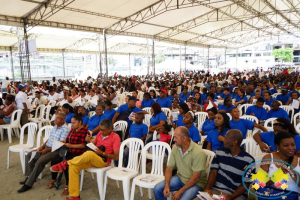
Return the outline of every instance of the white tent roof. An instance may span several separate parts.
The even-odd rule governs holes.
[[[152,39],[154,36],[156,43],[156,52],[162,46],[166,46],[164,42],[177,45],[190,46],[209,48],[239,48],[281,35],[288,35],[299,39],[300,7],[300,0],[178,0],[72,0],[0,0],[0,24],[17,27],[26,27],[30,36],[37,39],[37,45],[39,49],[74,51],[98,51],[97,34],[103,34],[104,28],[108,35],[108,51],[115,53],[140,53],[144,54],[147,49],[147,42],[144,38]],[[1,30],[0,35],[0,46],[7,47],[17,44],[16,33],[11,29],[12,34],[7,30]],[[140,37],[141,40],[124,38],[120,36]],[[57,29],[48,29],[52,28],[67,29],[56,34]],[[81,32],[72,32],[68,30],[75,30]]]

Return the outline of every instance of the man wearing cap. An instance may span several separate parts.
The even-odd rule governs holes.
[[[283,87],[282,89],[281,87],[281,94],[277,95],[276,100],[281,101],[283,105],[287,105],[286,104],[288,101],[290,96],[287,94],[287,89]]]
[[[167,93],[168,92],[164,89],[160,89],[159,91],[160,95],[160,98],[157,98],[156,103],[159,103],[162,108],[170,108],[171,110],[172,104],[172,103],[170,99],[166,97]]]
[[[27,107],[27,94],[25,92],[27,85],[25,85],[19,84],[18,87],[19,92],[17,94],[15,98],[16,103],[17,105],[17,109],[22,109],[23,111],[21,117],[21,126],[22,126],[28,122],[28,114],[30,114],[30,112],[28,108]]]
[[[128,103],[124,103],[126,104],[120,106],[116,112],[116,113],[113,118],[112,122],[113,124],[118,121],[127,121],[128,125],[127,131],[130,127],[133,122],[134,118],[133,116],[129,120],[130,115],[132,115],[132,113],[139,113],[148,114],[148,112],[144,111],[141,109],[136,107],[136,101],[137,101],[136,97],[132,96],[130,96],[128,100]],[[122,137],[120,135],[120,137],[122,141]]]

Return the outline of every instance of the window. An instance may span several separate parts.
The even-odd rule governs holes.
[[[255,57],[260,57],[261,55],[261,53],[255,53]]]
[[[270,52],[267,52],[263,53],[263,56],[271,56],[271,53]]]
[[[252,54],[250,53],[243,53],[242,52],[241,57],[251,57]]]
[[[256,60],[254,58],[253,63],[256,63]]]
[[[270,60],[266,60],[267,64]]]

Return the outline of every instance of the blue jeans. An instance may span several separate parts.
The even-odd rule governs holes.
[[[8,93],[8,89],[6,88],[1,88],[1,93]]]
[[[192,200],[197,197],[198,191],[203,191],[203,190],[200,186],[196,185],[194,185],[194,186],[188,189],[182,194],[181,199],[184,200]],[[159,182],[161,183],[156,184],[153,191],[154,191],[155,199],[158,200],[167,200],[166,196],[165,198],[163,192],[163,191],[165,187],[165,181]],[[173,192],[173,191],[177,191],[182,188],[185,184],[181,181],[179,177],[176,175],[171,178],[169,186],[170,186],[170,191]]]

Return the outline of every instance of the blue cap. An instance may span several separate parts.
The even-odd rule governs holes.
[[[25,87],[27,87],[27,85],[25,85],[19,84],[18,86],[18,90],[20,90],[24,88]]]

